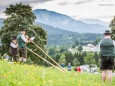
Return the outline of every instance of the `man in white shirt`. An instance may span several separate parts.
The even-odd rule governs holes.
[[[13,61],[15,62],[19,61],[18,60],[17,56],[18,52],[17,50],[18,46],[16,39],[16,37],[13,37],[13,38],[10,44],[10,51],[13,58]]]

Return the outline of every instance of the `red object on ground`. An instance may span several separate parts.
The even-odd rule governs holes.
[[[77,72],[81,72],[81,68],[79,67],[77,67]]]

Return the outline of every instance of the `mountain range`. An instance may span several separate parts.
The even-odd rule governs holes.
[[[52,11],[49,11],[45,9],[35,9],[37,10],[33,10],[33,11],[37,17],[37,19],[35,21],[38,23],[42,24],[43,27],[43,24],[49,26],[51,26],[58,29],[62,30],[66,31],[64,30],[68,31],[82,33],[90,33],[88,32],[93,33],[103,33],[105,30],[109,29],[109,23],[107,22],[102,21],[95,19],[85,19],[77,20],[70,17],[66,15]],[[0,18],[0,26],[2,26],[3,18]],[[56,30],[57,29],[53,30],[56,31]]]
[[[80,21],[81,21],[88,24],[97,24],[102,25],[109,26],[109,22],[102,21],[97,19],[80,19]]]
[[[95,33],[102,33],[107,29],[109,29],[108,24],[109,23],[98,20],[92,19],[77,20],[70,17],[66,15],[58,13],[53,11],[49,11],[45,9],[37,9],[33,11],[37,17],[36,22],[37,22],[51,26],[56,27],[54,28],[58,28],[69,31],[81,33],[88,33],[86,32]]]

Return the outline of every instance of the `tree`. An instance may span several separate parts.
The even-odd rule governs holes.
[[[85,51],[83,51],[82,54],[83,57],[86,57],[87,56],[87,52]]]
[[[96,38],[95,42],[94,40],[93,43],[95,46],[101,41],[101,38]]]
[[[62,54],[59,60],[59,64],[64,63],[65,64],[66,63],[66,59],[64,58],[67,57],[63,54]]]
[[[77,46],[80,44],[78,40],[76,40],[75,43],[76,47]]]
[[[115,39],[115,15],[111,22],[109,26],[111,29],[111,34],[112,32],[111,36],[114,41]]]
[[[75,48],[77,46],[73,45],[72,44],[72,48]]]
[[[76,57],[73,61],[73,65],[75,66],[79,66],[80,64],[80,63]]]
[[[62,53],[68,50],[66,49],[68,48],[66,48],[62,46],[61,48],[60,46],[60,53]]]
[[[9,51],[9,45],[10,41],[13,36],[17,36],[19,31],[20,31],[21,28],[25,28],[27,31],[27,35],[31,36],[35,36],[37,38],[34,41],[43,49],[45,50],[45,46],[47,43],[47,37],[46,33],[47,35],[46,30],[45,32],[42,28],[35,24],[35,21],[36,17],[34,13],[32,12],[32,8],[28,5],[27,5],[20,3],[21,4],[9,5],[8,9],[7,7],[4,13],[6,14],[7,18],[4,20],[3,25],[4,25],[0,31],[0,35],[2,43],[3,44],[1,49],[4,49],[3,52],[0,52],[1,53],[3,54],[4,53]],[[34,63],[38,63],[43,62],[38,58],[33,58],[36,57],[36,56],[32,54],[29,51],[28,53],[29,55],[33,62],[34,60]],[[32,46],[34,45],[31,42],[30,44],[26,45],[34,51],[42,56],[44,56],[41,52],[37,50],[36,46]]]
[[[55,56],[55,61],[58,62],[59,62],[60,56],[60,54],[56,53]]]
[[[54,56],[56,52],[56,48],[55,47],[51,47],[48,49],[48,53],[50,56]]]
[[[84,60],[85,60],[86,65],[87,64],[91,64],[96,63],[92,60],[94,60],[94,56],[93,58],[94,54],[92,53],[88,53]]]
[[[91,73],[91,64],[95,64],[96,63],[93,56],[93,53],[88,53],[86,57],[85,58],[85,63],[89,65],[90,71]]]
[[[77,58],[80,63],[80,65],[83,65],[84,63],[84,58],[81,52],[78,53],[78,58]]]
[[[78,52],[74,54],[74,59],[77,58],[78,58]]]
[[[99,54],[98,56],[97,51],[96,53],[95,51],[93,56],[95,60],[97,65],[98,65],[99,58]]]
[[[78,51],[80,51],[80,53],[83,49],[84,48],[80,45],[79,47],[78,45]]]
[[[72,66],[73,64],[73,62],[74,58],[71,52],[67,51],[69,52],[65,52],[65,54],[66,58],[65,56],[66,61],[66,65],[68,65],[69,62]]]

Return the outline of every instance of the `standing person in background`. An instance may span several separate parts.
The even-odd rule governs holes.
[[[107,78],[108,75],[108,77],[109,82],[112,82],[112,72],[114,65],[114,58],[115,54],[114,53],[114,49],[115,47],[114,42],[111,38],[111,34],[109,30],[106,30],[104,34],[104,38],[105,39],[101,40],[99,47],[100,46],[101,60],[101,64],[100,68],[102,71],[102,81],[103,79],[104,83]]]
[[[69,72],[70,70],[71,72],[71,64],[69,63],[67,67]]]
[[[18,53],[18,45],[16,40],[16,36],[15,38],[14,36],[10,44],[10,51],[13,58],[13,61],[16,62],[18,61],[17,55]]]
[[[81,70],[80,66],[79,65],[77,68],[77,72],[79,72],[80,74]]]
[[[65,66],[64,63],[61,63],[61,67],[65,68],[63,67]]]
[[[32,41],[28,39],[30,38],[26,35],[26,31],[23,27],[20,31],[20,33],[17,37],[18,46],[19,50],[19,55],[20,55],[19,59],[20,63],[21,61],[26,62],[27,58],[26,55],[27,57],[26,52],[26,45],[29,41],[30,42]]]

